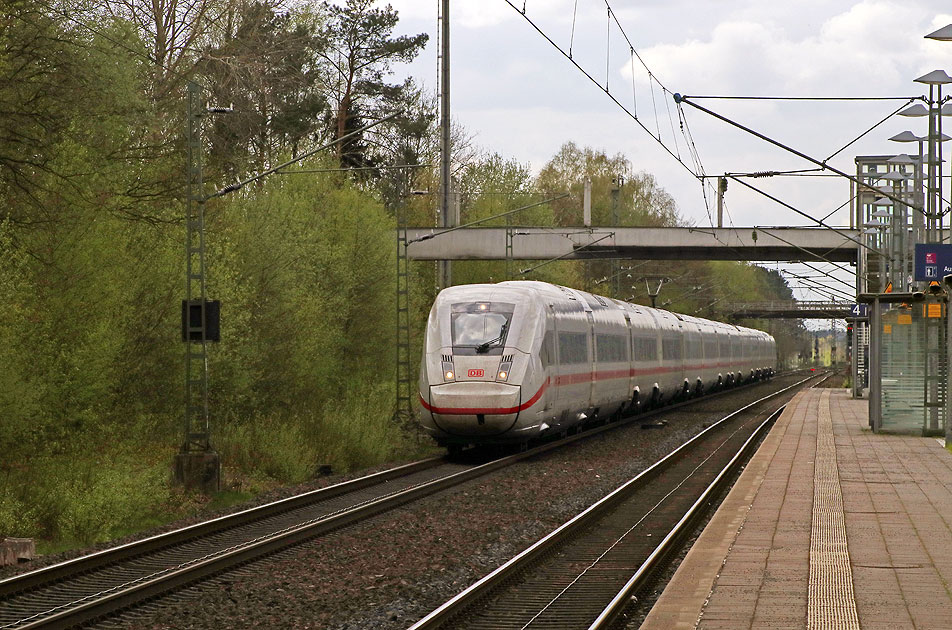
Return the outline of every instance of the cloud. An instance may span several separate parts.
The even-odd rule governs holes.
[[[876,93],[893,95],[913,93],[911,68],[952,66],[952,44],[942,45],[922,39],[932,23],[943,22],[923,6],[884,0],[864,0],[825,20],[817,30],[805,32],[782,21],[732,19],[716,24],[708,38],[661,44],[644,49],[640,53],[652,71],[672,89],[694,94],[827,95],[841,96]],[[632,70],[625,64],[620,73],[630,80]],[[642,80],[643,69],[635,66],[636,77]]]
[[[716,3],[694,0],[646,0],[635,7],[617,7],[622,25],[653,73],[671,90],[689,94],[824,96],[877,95],[915,95],[927,91],[911,80],[937,67],[952,71],[952,43],[928,41],[922,36],[952,21],[942,0],[876,0],[831,3],[827,0],[769,3],[758,0],[727,0]],[[488,148],[540,168],[565,140],[626,154],[637,168],[652,172],[677,199],[683,211],[703,223],[708,222],[697,182],[529,26],[521,16],[503,1],[453,0],[454,44],[454,115]],[[713,109],[822,160],[900,106],[891,102],[851,103],[707,101]],[[690,128],[708,173],[770,170],[809,167],[807,162],[699,112],[686,108]],[[603,3],[593,0],[578,0],[578,14],[573,14],[574,0],[527,0],[528,15],[563,48],[568,49],[575,15],[574,58],[603,84],[606,76],[606,17]],[[836,180],[757,180],[783,199],[823,216],[842,202],[849,186]],[[659,128],[667,141],[677,135],[682,156],[688,156],[673,103],[655,87],[654,103],[641,70],[636,84],[639,118],[653,133]],[[836,156],[834,165],[851,171],[853,156],[907,150],[884,139],[922,121],[892,120]],[[612,31],[609,65],[612,90],[626,106],[632,103],[628,45],[617,31]],[[763,223],[771,202],[738,186],[730,190],[735,220]],[[392,4],[401,11],[415,11],[417,31],[426,20],[435,29],[436,0],[398,0]],[[769,213],[778,222],[806,222],[774,204]],[[434,76],[435,57],[428,57],[422,77]],[[834,219],[846,220],[842,210]]]
[[[450,7],[451,24],[468,29],[484,29],[498,26],[505,23],[522,19],[517,12],[523,5],[522,0],[512,0],[516,10],[503,0],[452,0]],[[547,0],[543,2],[527,2],[527,14],[534,19],[566,21],[571,19],[574,0]],[[401,18],[431,20],[435,23],[437,16],[438,0],[389,0],[389,4],[400,13]],[[587,14],[591,10],[583,9]]]

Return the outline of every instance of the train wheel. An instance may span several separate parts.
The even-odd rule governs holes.
[[[463,450],[463,446],[459,444],[451,444],[447,446],[447,455],[449,459],[457,459],[460,457]]]
[[[633,392],[632,398],[628,410],[628,415],[636,414],[641,411],[641,404],[639,398],[640,394],[637,390]]]

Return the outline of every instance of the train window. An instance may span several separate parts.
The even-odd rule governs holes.
[[[662,340],[662,356],[664,360],[682,360],[682,347],[680,338],[675,337],[673,338],[666,338]]]
[[[655,338],[651,337],[633,337],[633,355],[636,360],[645,361],[653,361],[657,359],[657,343]]]
[[[597,350],[596,355],[598,362],[626,362],[628,359],[626,349],[626,338],[618,335],[602,334],[596,334],[596,346]]]
[[[561,364],[580,364],[589,362],[588,344],[587,339],[588,335],[585,333],[559,332],[558,336],[559,340],[559,358]]]
[[[701,344],[700,340],[690,339],[685,339],[684,345],[685,347],[685,354],[686,358],[691,358],[693,359],[700,358]]]
[[[730,342],[729,338],[719,341],[719,356],[723,358],[729,358],[731,355],[730,346]]]
[[[706,358],[712,358],[717,356],[718,352],[718,345],[716,340],[705,340],[704,345],[704,354]]]
[[[554,363],[553,359],[554,357],[553,333],[550,329],[544,335],[540,351],[540,358],[543,369],[544,368]]]
[[[514,308],[513,304],[480,302],[453,304],[451,315],[451,323],[453,342],[454,347],[471,347],[477,352],[487,352],[492,349],[502,352]]]

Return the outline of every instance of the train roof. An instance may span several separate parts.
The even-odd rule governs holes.
[[[593,297],[597,303],[606,305],[610,303],[621,305],[640,312],[645,311],[651,311],[668,314],[682,321],[715,327],[722,330],[731,329],[747,335],[773,339],[771,335],[763,331],[730,323],[707,319],[643,305],[621,301],[576,289],[541,281],[529,280],[517,280],[494,283],[487,283],[464,285],[456,285],[445,290],[467,288],[492,290],[499,288],[529,290],[539,295],[563,298],[568,290]]]

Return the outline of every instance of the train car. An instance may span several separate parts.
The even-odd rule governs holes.
[[[513,281],[448,287],[439,294],[428,317],[419,383],[422,426],[437,442],[453,451],[471,444],[525,443],[548,434],[565,433],[592,419],[605,418],[773,375],[776,367],[775,339],[761,331],[641,306],[543,282]]]

